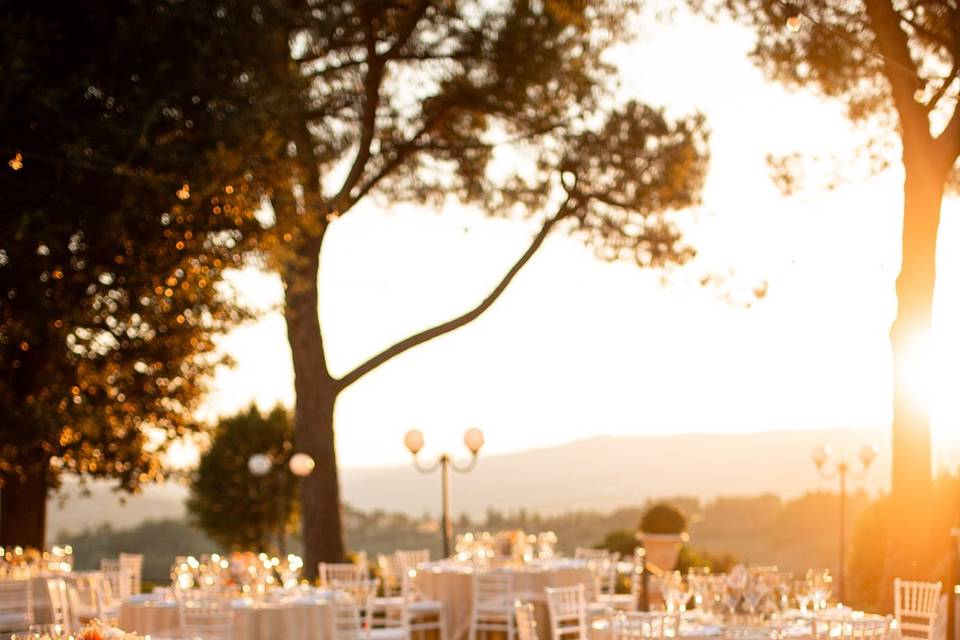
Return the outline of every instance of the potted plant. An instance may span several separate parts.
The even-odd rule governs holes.
[[[675,508],[669,505],[661,503],[650,508],[645,514],[640,524],[640,532],[636,535],[645,550],[646,562],[665,571],[673,571],[676,567],[681,547],[689,538],[686,529],[687,523],[685,517]]]

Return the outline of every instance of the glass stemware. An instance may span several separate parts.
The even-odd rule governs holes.
[[[803,579],[794,582],[794,595],[797,601],[800,611],[805,614],[808,610],[811,600],[813,596],[812,591],[813,586],[810,580]]]
[[[697,609],[703,611],[705,603],[705,600],[709,593],[709,585],[710,567],[692,567],[688,569],[687,577],[687,581],[693,602]]]
[[[807,577],[811,585],[811,597],[814,611],[825,609],[832,595],[833,587],[833,579],[829,570],[825,569],[809,570]]]

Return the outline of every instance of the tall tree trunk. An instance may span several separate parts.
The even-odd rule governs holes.
[[[3,474],[3,486],[0,490],[0,546],[17,545],[28,546],[42,549],[45,545],[47,487],[45,470],[41,465],[27,473],[26,477],[22,479],[14,474]]]
[[[285,271],[285,315],[295,374],[295,450],[311,455],[316,464],[312,473],[301,481],[301,499],[303,538],[306,576],[312,580],[316,575],[319,561],[340,562],[344,555],[340,498],[333,423],[334,407],[338,390],[336,383],[327,370],[318,313],[318,292],[319,242],[314,246],[307,246],[288,262]]]
[[[931,580],[933,535],[948,533],[931,531],[932,513],[931,494],[932,488],[931,443],[929,422],[930,354],[930,335],[936,271],[935,266],[938,228],[946,173],[934,160],[928,148],[904,152],[905,179],[901,269],[896,285],[898,304],[897,315],[890,332],[894,361],[894,404],[892,438],[892,518],[886,563],[888,583],[895,577]]]

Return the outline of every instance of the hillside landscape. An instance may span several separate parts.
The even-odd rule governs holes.
[[[829,443],[838,454],[852,460],[865,442],[881,442],[880,454],[861,486],[873,494],[885,488],[889,475],[890,455],[883,445],[886,431],[878,429],[835,429],[726,435],[702,434],[667,436],[597,437],[554,447],[501,455],[482,456],[470,475],[454,477],[454,512],[478,518],[492,505],[506,511],[524,509],[552,515],[571,510],[613,511],[618,508],[637,506],[654,497],[682,495],[708,499],[720,496],[754,496],[761,485],[766,493],[790,499],[812,489],[836,490],[833,483],[820,480],[808,455],[817,444]],[[107,523],[116,528],[134,526],[150,518],[184,519],[187,487],[175,482],[150,487],[137,496],[112,495],[109,485],[90,482],[88,496],[82,496],[77,485],[67,485],[60,500],[53,502],[47,527],[53,536],[62,530],[77,531]],[[416,515],[438,513],[439,477],[416,473],[411,466],[342,470],[345,501],[351,507],[366,511],[379,509]]]

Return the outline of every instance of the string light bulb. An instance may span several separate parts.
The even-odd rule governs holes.
[[[791,3],[786,5],[785,12],[785,24],[788,31],[795,33],[799,32],[802,26],[801,14],[797,6]]]
[[[12,170],[17,171],[23,168],[23,157],[21,153],[17,152],[12,159],[8,160],[8,164]]]

